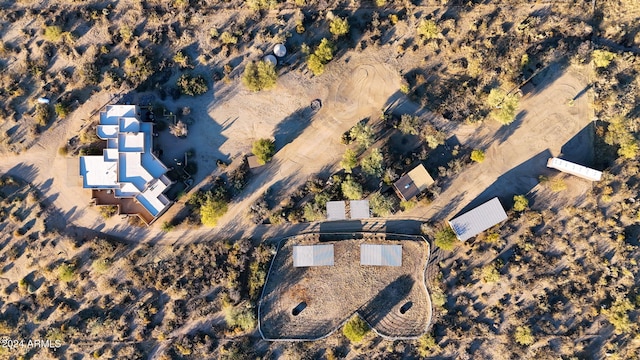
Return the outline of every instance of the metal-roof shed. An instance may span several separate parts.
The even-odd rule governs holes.
[[[507,216],[498,198],[496,197],[481,205],[453,219],[449,220],[449,224],[459,240],[464,241],[501,222],[507,219]]]
[[[556,169],[588,180],[593,181],[600,181],[602,176],[602,172],[580,165],[562,159],[556,158],[550,158],[547,163],[547,167]]]
[[[421,163],[394,183],[394,188],[403,200],[407,201],[418,195],[428,187],[434,183],[434,181],[422,164]]]
[[[327,220],[346,220],[346,205],[344,201],[328,201],[326,204],[327,216]]]
[[[325,245],[299,245],[293,246],[293,266],[296,267],[325,266],[334,266],[334,249],[333,244],[327,244]]]
[[[361,258],[361,265],[384,266],[402,266],[402,245],[389,245],[367,244],[361,244],[360,248]]]
[[[369,200],[353,200],[349,202],[350,208],[350,219],[366,219],[371,217],[370,215]]]

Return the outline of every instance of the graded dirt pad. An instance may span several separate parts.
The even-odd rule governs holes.
[[[429,252],[429,246],[423,239],[416,237],[393,237],[387,234],[365,234],[358,239],[337,239],[333,241],[321,241],[317,233],[296,236],[283,240],[271,267],[260,303],[259,313],[260,329],[264,337],[271,340],[293,339],[308,340],[319,339],[331,333],[356,311],[382,336],[403,338],[421,336],[429,325],[432,313],[430,298],[425,286],[424,272]],[[397,267],[383,266],[360,266],[360,247],[362,243],[373,244],[402,244],[402,266]],[[306,267],[293,267],[293,245],[334,244],[334,266]]]

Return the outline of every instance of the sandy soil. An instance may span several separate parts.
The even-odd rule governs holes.
[[[294,268],[292,257],[293,245],[318,243],[318,235],[310,234],[287,239],[283,242],[271,268],[260,305],[259,313],[262,333],[268,339],[315,339],[328,335],[350,317],[356,311],[382,335],[392,337],[416,337],[421,335],[429,325],[431,317],[431,304],[424,286],[424,271],[428,256],[428,245],[422,240],[407,240],[401,241],[386,239],[384,234],[367,234],[364,239],[321,242],[334,245],[334,266]],[[399,244],[403,246],[402,267],[360,266],[360,248],[361,243]],[[303,301],[307,306],[295,317],[292,312]],[[409,307],[404,314],[399,311],[402,306]]]

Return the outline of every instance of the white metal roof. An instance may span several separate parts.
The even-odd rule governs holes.
[[[600,181],[602,176],[602,172],[580,165],[562,159],[556,158],[550,158],[547,163],[547,167],[552,168],[589,180],[594,181]]]
[[[269,62],[273,64],[274,66],[277,65],[277,58],[273,55],[269,54],[269,55],[264,56],[263,60],[267,62]]]
[[[327,215],[327,220],[346,220],[346,205],[344,201],[329,201],[326,203]]]
[[[80,173],[83,178],[84,188],[91,188],[114,189],[116,197],[135,198],[155,217],[169,205],[170,201],[163,193],[171,183],[165,175],[168,170],[164,164],[152,154],[152,136],[153,128],[152,124],[139,121],[137,117],[137,107],[133,105],[108,105],[100,117],[100,123],[96,130],[100,138],[107,139],[107,147],[102,156],[84,156],[80,158]]]
[[[361,244],[360,248],[361,260],[361,265],[384,266],[402,266],[402,245],[389,245],[367,244]]]
[[[456,218],[449,220],[449,223],[459,240],[464,241],[501,222],[507,219],[507,216],[498,198],[496,197],[481,205]]]
[[[323,266],[334,266],[334,249],[333,244],[327,244],[325,245],[299,245],[293,246],[293,266],[296,267]]]
[[[350,208],[350,219],[366,219],[371,217],[370,215],[369,200],[353,200],[349,202]]]

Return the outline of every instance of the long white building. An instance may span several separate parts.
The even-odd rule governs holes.
[[[600,181],[602,176],[602,172],[577,164],[558,158],[550,158],[547,163],[547,167],[556,169],[560,171],[574,175],[591,181]]]

